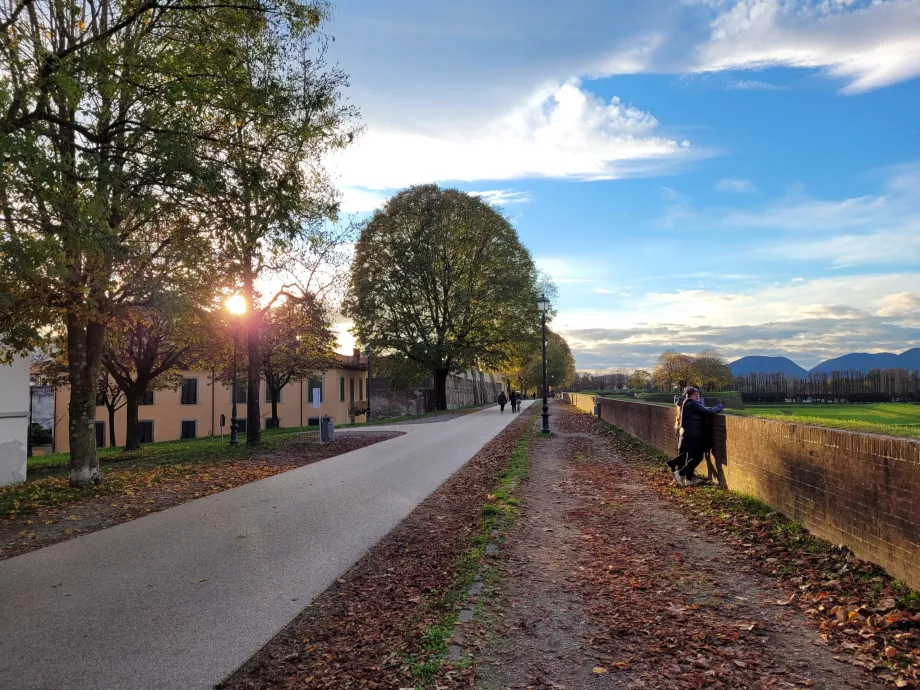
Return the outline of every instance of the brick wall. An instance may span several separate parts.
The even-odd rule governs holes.
[[[822,538],[849,547],[858,557],[878,564],[916,589],[920,589],[920,441],[745,417],[720,416],[715,419],[713,457],[707,471],[728,488],[757,497]],[[583,410],[593,412],[596,399],[602,419],[647,442],[669,455],[676,454],[675,408],[568,393],[564,397]]]

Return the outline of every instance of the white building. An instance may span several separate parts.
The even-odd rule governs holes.
[[[16,357],[11,365],[0,365],[0,485],[6,485],[25,481],[27,468],[27,440],[29,409],[29,363],[26,358]]]

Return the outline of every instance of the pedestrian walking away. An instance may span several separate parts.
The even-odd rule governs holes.
[[[512,391],[510,396],[510,400],[512,412],[519,412],[519,399],[516,391]]]
[[[501,413],[503,414],[504,408],[508,401],[508,399],[503,391],[501,391],[497,398],[498,405],[499,403]]]
[[[676,423],[679,435],[678,448],[678,455],[667,463],[673,474],[678,486],[687,486],[697,483],[694,474],[695,469],[702,461],[711,444],[711,436],[706,433],[710,418],[724,409],[722,405],[711,408],[702,405],[700,391],[691,385],[683,390],[683,395],[678,403],[678,413]]]

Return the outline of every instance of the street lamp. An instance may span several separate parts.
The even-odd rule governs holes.
[[[236,325],[234,323],[233,332],[233,341],[234,345],[233,354],[233,367],[232,400],[230,435],[229,445],[232,447],[238,446],[237,398],[238,397],[237,346],[238,335]],[[229,312],[235,316],[239,316],[245,313],[246,309],[246,303],[244,298],[240,294],[235,294],[227,300],[226,305]]]
[[[538,308],[541,314],[542,328],[542,363],[543,367],[542,378],[543,398],[542,415],[543,425],[540,433],[551,433],[548,422],[549,414],[548,410],[547,387],[546,354],[546,314],[550,306],[550,301],[542,293],[540,297],[537,301]]]

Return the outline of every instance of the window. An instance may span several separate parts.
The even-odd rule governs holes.
[[[247,382],[239,380],[237,382],[237,393],[236,400],[237,404],[246,404],[248,401],[248,395]],[[232,403],[233,396],[231,387],[231,393],[230,398]]]
[[[101,393],[97,393],[96,398],[96,406],[101,406],[105,405],[105,398],[103,394]]]
[[[138,403],[140,405],[154,405],[154,394],[152,390],[147,390],[142,394],[140,395]]]
[[[152,443],[154,439],[153,428],[153,421],[138,421],[138,438],[140,443]]]
[[[355,381],[353,377],[350,377],[350,387],[349,394],[350,392],[349,401],[350,403],[354,403],[355,399]]]
[[[320,403],[324,402],[324,393],[323,378],[308,378],[306,381],[306,402],[313,404],[313,390],[317,388],[319,389],[319,401]]]
[[[364,379],[360,377],[359,382],[359,400],[364,400]]]
[[[189,405],[198,403],[198,378],[184,378],[180,394],[180,403]]]
[[[307,426],[312,427],[318,427],[320,424],[320,418],[318,417],[309,417],[307,421]]]
[[[344,377],[340,377],[340,402],[345,402],[345,379]]]
[[[237,419],[238,433],[245,433],[247,429],[247,419]]]
[[[196,438],[196,432],[197,420],[183,420],[181,423],[180,439],[192,439]]]
[[[265,403],[272,403],[271,396],[271,392],[270,388],[266,384]],[[279,390],[277,402],[279,403],[283,402],[283,397],[284,389]]]
[[[105,435],[106,423],[98,421],[95,424],[95,439],[97,448],[105,448]]]
[[[273,429],[281,427],[281,421],[279,417],[276,425],[275,422],[270,416],[265,419],[265,429]]]

